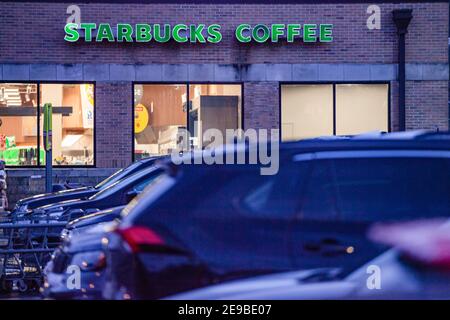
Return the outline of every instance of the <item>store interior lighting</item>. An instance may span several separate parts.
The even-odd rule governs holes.
[[[65,148],[73,146],[82,136],[83,135],[77,135],[69,134],[64,137],[61,144],[62,147]]]

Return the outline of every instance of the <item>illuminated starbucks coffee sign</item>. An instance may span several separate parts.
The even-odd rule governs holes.
[[[128,24],[122,23],[112,26],[107,23],[81,23],[80,25],[73,23],[69,23],[65,25],[65,35],[64,39],[69,42],[75,42],[79,41],[90,42],[133,42],[144,43],[149,42],[164,43],[172,40],[181,43],[209,43],[216,44],[221,42],[223,38],[220,25],[216,24],[207,25],[203,24],[178,24],[174,25],[166,24]],[[260,24],[253,25],[247,24],[241,24],[236,27],[234,35],[237,40],[242,43],[260,43],[285,41],[289,43],[301,41],[306,43],[321,42],[333,42],[333,37],[332,33],[333,29],[333,24],[274,24],[270,25]]]

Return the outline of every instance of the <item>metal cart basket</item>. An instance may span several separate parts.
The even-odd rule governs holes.
[[[17,220],[0,224],[0,290],[8,292],[17,290],[22,292],[39,289],[42,283],[43,277],[43,269],[50,258],[52,253],[60,242],[60,233],[62,229],[67,223],[66,221],[52,220],[47,217],[38,219]]]

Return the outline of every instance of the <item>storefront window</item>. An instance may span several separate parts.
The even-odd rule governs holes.
[[[184,84],[178,85],[174,84],[166,85],[158,84],[144,85],[136,84],[134,88],[134,145],[135,159],[137,160],[145,157],[163,155],[168,154],[177,147],[177,137],[180,130],[186,130],[187,122],[186,112],[187,108],[187,90]]]
[[[228,143],[233,141],[226,141],[226,129],[232,129],[236,130],[241,128],[241,85],[235,85],[209,84],[207,85],[199,84],[189,85],[189,97],[190,101],[189,112],[189,130],[192,142],[191,145],[196,149],[203,149],[219,145],[223,142]],[[209,134],[208,129],[215,129],[220,131],[223,137],[223,141],[215,141],[213,137],[209,138]]]
[[[308,85],[282,85],[281,90],[281,117],[282,141],[295,140],[328,135],[352,135],[372,131],[388,131],[388,110],[389,88],[388,84],[330,84]]]
[[[40,103],[42,107],[46,103],[52,103],[53,108],[52,129],[52,151],[53,165],[94,165],[94,84],[40,84]],[[41,113],[41,133],[43,129],[43,116]],[[41,164],[45,164],[45,157],[41,157]],[[43,150],[42,139],[41,140],[41,150]]]
[[[282,123],[281,131],[283,140],[295,140],[333,134],[333,85],[287,85],[281,87]]]
[[[38,153],[37,143],[38,139],[37,132],[37,84],[11,83],[0,83],[0,158],[5,160],[7,166],[28,166],[37,165]]]
[[[241,128],[241,85],[221,84],[194,84],[190,85],[182,84],[135,84],[134,89],[134,151],[135,159],[169,154],[175,149],[185,148],[203,149],[212,146],[210,139],[204,142],[202,138],[207,129],[216,129],[220,131],[225,139],[226,129],[236,129]],[[182,140],[188,132],[189,141]]]
[[[376,130],[383,131],[388,131],[388,84],[336,84],[336,135],[349,135]]]

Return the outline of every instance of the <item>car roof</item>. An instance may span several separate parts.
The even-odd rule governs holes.
[[[450,141],[440,140],[390,140],[366,139],[362,140],[351,139],[347,140],[331,140],[323,141],[307,140],[299,142],[280,144],[280,151],[287,153],[302,153],[309,152],[332,151],[364,150],[370,149],[371,150],[379,149],[396,150],[406,149],[425,150],[450,150]]]
[[[128,184],[140,179],[146,175],[152,173],[156,171],[160,168],[158,165],[154,165],[147,167],[123,178],[112,184],[110,187],[121,184],[126,183]]]
[[[302,152],[349,150],[373,148],[380,149],[427,149],[450,150],[450,132],[434,132],[423,130],[416,131],[394,132],[390,133],[376,132],[372,132],[351,136],[322,137],[282,143],[279,148],[282,150],[295,150]]]
[[[329,151],[352,151],[375,150],[439,150],[446,151],[450,150],[450,132],[435,132],[423,130],[387,133],[381,132],[373,132],[350,136],[330,136],[279,143],[280,158],[285,159],[303,153],[311,153]],[[225,145],[212,150],[194,151],[188,152],[181,156],[182,164],[187,159],[186,163],[194,163],[194,159],[201,157],[210,157],[212,153],[219,154],[234,152],[239,153],[243,152],[248,153],[251,148],[256,148],[257,144],[240,143],[236,143],[232,145]],[[177,167],[168,156],[162,161],[169,173]],[[270,151],[271,146],[270,142],[266,142]],[[200,165],[204,165],[204,161],[200,161]],[[189,168],[189,164],[185,165],[181,165]]]
[[[164,156],[154,156],[148,157],[138,160],[133,163],[137,163],[144,164],[151,162],[155,162],[159,160],[163,160],[167,158],[168,156],[166,155],[162,155]]]

